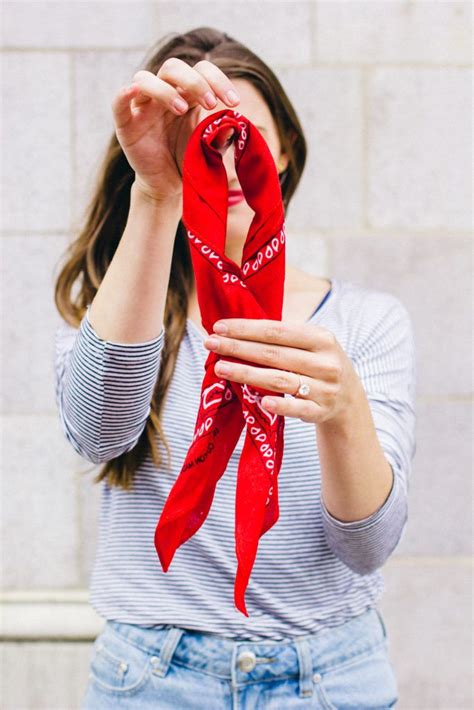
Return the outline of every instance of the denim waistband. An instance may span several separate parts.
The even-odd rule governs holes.
[[[325,628],[313,634],[290,638],[284,641],[235,641],[215,634],[203,633],[173,625],[167,625],[163,628],[148,628],[107,619],[104,633],[116,634],[152,655],[153,673],[165,676],[171,662],[230,681],[235,688],[251,683],[275,679],[300,678],[300,696],[305,697],[312,694],[314,677],[360,654],[367,653],[386,643],[386,629],[382,618],[376,607],[369,607],[362,613],[339,625]]]

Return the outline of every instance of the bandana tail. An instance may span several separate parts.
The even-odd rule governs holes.
[[[194,433],[200,432],[191,445],[179,474],[169,493],[155,530],[154,543],[163,571],[167,571],[177,549],[196,533],[205,521],[211,507],[217,483],[224,473],[228,461],[239,439],[243,426],[240,403],[235,396],[220,407],[221,399],[212,406],[213,412],[200,406]],[[212,374],[206,370],[201,393],[201,404]],[[207,430],[206,423],[211,416],[214,423]],[[202,466],[212,456],[212,466]],[[228,385],[224,391],[230,391]]]
[[[275,455],[273,472],[271,476],[263,461],[269,460],[262,458],[258,445],[248,431],[239,465],[236,490],[235,534],[235,547],[238,564],[234,587],[234,604],[245,616],[249,617],[245,602],[245,594],[256,557],[260,538],[276,523],[279,517],[278,488],[277,481],[283,454],[284,417],[278,415],[276,431],[273,438]]]

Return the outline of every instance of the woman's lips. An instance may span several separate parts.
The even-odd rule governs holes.
[[[237,204],[243,200],[244,199],[244,195],[242,191],[240,190],[229,190],[228,193],[228,205],[232,205]]]

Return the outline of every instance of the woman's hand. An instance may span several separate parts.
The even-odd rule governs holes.
[[[206,95],[217,96],[231,108],[235,108],[240,101],[234,83],[211,61],[201,60],[192,67],[179,58],[171,57],[164,62],[156,75],[150,71],[140,70],[135,73],[132,84],[122,87],[111,103],[117,138],[131,166],[136,174],[136,182],[141,189],[153,197],[164,198],[179,196],[182,192],[182,163],[188,139],[199,122],[199,111],[192,110],[201,106],[208,111],[217,106],[217,101],[206,103]],[[230,91],[234,91],[238,97],[234,101],[226,95]],[[184,108],[176,108],[175,100],[185,101]]]
[[[222,319],[214,325],[214,332],[218,333],[218,324],[225,324],[228,331],[224,334],[210,336],[204,341],[205,346],[223,358],[215,363],[215,374],[233,381],[281,393],[295,394],[299,386],[299,379],[296,373],[301,373],[303,382],[309,386],[309,394],[297,397],[262,397],[261,406],[272,413],[299,418],[304,421],[317,423],[345,421],[352,405],[361,391],[362,384],[350,360],[331,331],[325,328],[311,324],[301,324],[263,319],[233,319]],[[255,367],[244,364],[225,361],[226,356],[257,363]],[[210,341],[217,338],[215,347]]]

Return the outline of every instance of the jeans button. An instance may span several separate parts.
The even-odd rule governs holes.
[[[313,681],[317,683],[321,681],[321,675],[319,673],[315,673],[313,676]]]
[[[238,659],[237,659],[240,670],[244,672],[249,672],[253,670],[256,664],[256,656],[253,652],[249,651],[244,651],[238,655]]]

